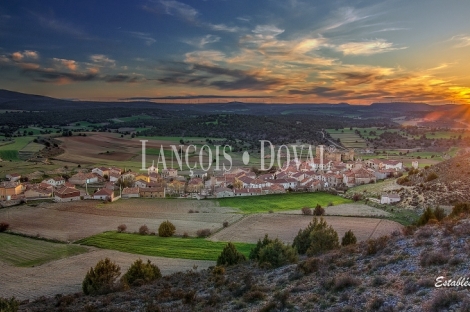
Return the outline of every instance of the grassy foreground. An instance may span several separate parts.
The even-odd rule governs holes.
[[[2,261],[15,266],[26,267],[37,266],[51,261],[60,259],[87,252],[87,248],[81,246],[75,245],[54,243],[5,233],[0,233],[0,261]]]
[[[136,254],[173,258],[177,258],[197,260],[216,260],[222,251],[226,244],[225,242],[214,242],[201,238],[160,237],[158,236],[111,232],[106,232],[77,241],[81,244]],[[254,244],[242,243],[234,243],[238,250],[246,256],[248,256],[250,251]]]
[[[309,207],[313,208],[318,204],[325,208],[330,202],[335,205],[352,202],[351,200],[343,198],[342,197],[321,192],[312,192],[314,193],[278,194],[259,196],[249,196],[241,197],[223,198],[218,200],[221,207],[229,207],[238,208],[245,213],[260,213],[272,211],[295,210],[305,207]]]

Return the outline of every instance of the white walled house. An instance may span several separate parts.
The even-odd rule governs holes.
[[[380,203],[383,204],[391,204],[397,202],[399,202],[401,199],[399,195],[397,194],[387,194],[385,193],[381,195],[381,198]]]
[[[42,183],[45,183],[49,185],[54,186],[56,187],[61,186],[65,184],[65,179],[61,177],[53,177],[55,178],[50,178],[42,181]]]

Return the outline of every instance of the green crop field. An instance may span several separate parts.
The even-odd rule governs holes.
[[[3,150],[14,150],[18,151],[25,147],[26,145],[34,139],[34,137],[26,136],[28,137],[20,137],[14,138],[14,140],[12,143],[3,145],[0,146],[0,151]]]
[[[86,252],[89,250],[82,246],[67,244],[52,243],[50,242],[3,233],[0,233],[0,261],[2,261],[15,266],[26,267],[37,266],[51,261],[68,257]]]
[[[19,154],[17,150],[0,150],[0,158],[3,160],[19,160]]]
[[[101,248],[105,249],[109,249],[136,254],[173,258],[177,258],[199,260],[211,260],[215,261],[218,257],[226,244],[225,242],[214,242],[201,238],[160,237],[158,236],[111,232],[107,232],[96,235],[77,241],[77,243]],[[238,250],[246,256],[248,256],[250,251],[255,245],[246,243],[234,243]]]
[[[346,203],[350,203],[351,201],[342,197],[321,192],[315,192],[313,193],[283,194],[278,194],[259,196],[251,196],[219,199],[218,202],[221,207],[228,207],[239,208],[244,213],[260,213],[272,211],[297,210],[306,207],[314,207],[318,204],[325,207],[330,203],[336,205]]]

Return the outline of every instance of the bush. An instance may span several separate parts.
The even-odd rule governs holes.
[[[228,227],[229,223],[228,221],[224,221],[223,223],[223,227],[225,228]]]
[[[82,283],[82,288],[83,292],[87,295],[92,295],[105,294],[111,292],[115,289],[115,283],[116,279],[120,276],[120,267],[114,262],[110,262],[112,261],[108,258],[103,259],[105,260],[101,260],[96,264],[95,268],[90,268],[85,277]]]
[[[430,207],[427,207],[417,222],[417,225],[420,226],[426,225],[431,219],[436,219],[434,212]]]
[[[356,193],[355,193],[352,198],[354,202],[356,202],[362,199],[362,194]]]
[[[249,259],[254,260],[258,260],[259,258],[259,253],[262,248],[273,242],[273,240],[269,239],[267,234],[266,233],[262,242],[261,239],[258,240],[257,245],[253,248],[251,250],[249,255]]]
[[[187,232],[184,232],[182,236],[184,238],[188,238],[189,236]]]
[[[162,275],[159,268],[149,260],[144,264],[142,260],[138,259],[130,266],[126,273],[122,276],[121,281],[131,286],[136,285],[140,285],[148,283],[153,281],[162,277]]]
[[[436,251],[426,252],[426,251],[421,254],[420,262],[421,266],[426,267],[426,266],[441,265],[446,264],[448,261],[448,257],[445,252],[441,251]]]
[[[434,209],[434,214],[435,218],[439,221],[441,221],[446,217],[446,213],[444,209],[440,207],[438,207]]]
[[[345,289],[354,286],[356,286],[361,282],[349,274],[345,274],[334,278],[333,290],[337,291],[341,291]]]
[[[308,227],[303,230],[299,230],[298,235],[294,239],[292,246],[297,249],[300,254],[305,254],[312,255],[320,253],[329,250],[334,249],[339,247],[339,241],[338,236],[336,232],[331,226],[327,225],[326,221],[322,218],[318,219],[315,217]]]
[[[430,304],[430,308],[429,311],[434,312],[438,312],[442,311],[447,310],[454,304],[459,303],[462,299],[461,295],[457,292],[453,291],[438,291],[436,297],[435,295]]]
[[[377,253],[378,251],[383,250],[386,246],[389,238],[387,236],[383,236],[376,239],[369,239],[367,242],[366,251],[366,255],[373,255]]]
[[[259,252],[259,257],[258,262],[262,265],[268,265],[271,267],[277,267],[291,263],[296,263],[298,259],[297,253],[295,249],[288,245],[283,244],[277,237],[274,241],[263,247],[261,249]]]
[[[127,230],[127,226],[124,224],[122,224],[117,227],[117,231],[120,233],[125,232]]]
[[[357,240],[352,230],[348,230],[350,231],[347,231],[342,239],[341,244],[343,246],[351,245],[352,244],[356,244]]]
[[[470,203],[458,203],[453,207],[452,211],[451,216],[458,216],[463,213],[467,215],[470,211]]]
[[[175,232],[175,227],[172,223],[167,220],[160,224],[158,231],[158,235],[161,237],[172,237]]]
[[[301,262],[297,265],[297,269],[305,274],[309,274],[318,271],[320,263],[320,260],[317,258],[307,258],[306,260]]]
[[[19,301],[12,297],[10,299],[2,298],[0,296],[0,311],[3,312],[14,312],[18,311],[19,305]]]
[[[428,182],[434,180],[438,178],[438,175],[436,173],[432,172],[431,173],[430,172],[426,178],[426,182]]]
[[[8,230],[9,226],[9,223],[5,222],[0,222],[0,232],[4,232]]]
[[[312,211],[311,209],[307,207],[303,207],[301,210],[302,214],[305,215],[312,215]]]
[[[139,229],[139,234],[142,235],[148,235],[150,231],[149,232],[149,228],[145,225],[142,225]]]
[[[211,230],[209,229],[201,229],[197,231],[197,236],[200,237],[206,237],[210,236],[211,232]]]
[[[233,243],[229,242],[224,248],[222,252],[219,256],[217,260],[217,265],[223,265],[228,266],[233,265],[246,261],[246,257],[238,251]]]
[[[225,268],[222,266],[215,266],[212,271],[212,274],[215,275],[224,275],[225,273]]]
[[[313,214],[316,216],[323,216],[325,213],[325,209],[323,208],[318,204],[317,204],[314,210]]]

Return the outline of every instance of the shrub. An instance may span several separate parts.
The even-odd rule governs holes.
[[[434,312],[438,312],[442,311],[447,310],[454,304],[458,303],[462,299],[460,294],[454,291],[439,291],[434,297],[430,304],[430,308],[429,311]]]
[[[305,254],[312,255],[339,247],[339,242],[338,235],[331,226],[327,225],[326,221],[322,218],[318,219],[315,217],[311,223],[303,230],[299,230],[298,235],[294,239],[292,246],[297,249],[300,254]]]
[[[352,230],[350,230],[346,232],[342,239],[341,244],[343,246],[351,245],[352,244],[356,244],[357,240]]]
[[[305,274],[309,274],[318,271],[320,263],[320,260],[317,258],[307,258],[306,260],[301,262],[297,265],[297,269]]]
[[[312,211],[311,209],[307,207],[303,207],[301,210],[302,214],[305,215],[312,215]]]
[[[261,249],[259,252],[259,256],[258,263],[264,265],[268,265],[272,267],[278,267],[290,263],[296,263],[298,258],[297,253],[295,249],[288,245],[283,244],[277,237],[274,241],[263,247]]]
[[[209,229],[201,229],[197,231],[197,236],[200,237],[206,237],[210,236],[211,232],[211,230]]]
[[[438,175],[436,173],[432,172],[428,174],[426,178],[426,182],[428,182],[434,180],[438,178]]]
[[[382,250],[386,247],[388,239],[390,239],[386,236],[383,236],[376,239],[369,239],[367,242],[366,251],[366,255],[373,255],[377,253],[378,251]]]
[[[458,203],[453,207],[452,211],[451,216],[458,216],[463,213],[465,213],[465,214],[470,212],[470,203]]]
[[[426,266],[441,265],[445,264],[448,262],[448,258],[445,252],[441,251],[436,251],[426,252],[426,251],[421,254],[420,262],[421,266],[426,267]]]
[[[228,266],[233,265],[246,261],[246,257],[238,251],[233,243],[229,242],[224,248],[222,252],[219,256],[217,260],[217,265],[223,265]]]
[[[444,209],[440,207],[438,207],[434,209],[434,214],[435,218],[439,221],[441,221],[446,217],[446,213]]]
[[[436,219],[434,213],[434,211],[429,207],[425,209],[425,210],[417,222],[417,225],[420,226],[426,225],[431,219]]]
[[[142,235],[146,235],[150,233],[148,232],[150,232],[148,227],[146,225],[142,225],[139,229],[139,234]]]
[[[117,227],[117,231],[120,233],[125,232],[127,230],[127,226],[124,224],[122,224]]]
[[[229,223],[228,221],[224,221],[223,223],[223,227],[225,228],[228,227]]]
[[[145,263],[140,259],[138,259],[130,266],[126,273],[122,276],[121,280],[125,283],[129,285],[140,285],[148,283],[153,281],[162,277],[162,275],[159,268],[149,260]]]
[[[103,259],[105,260],[101,260],[96,264],[95,268],[90,268],[85,277],[82,283],[82,288],[83,292],[87,295],[95,295],[109,293],[115,289],[115,283],[116,279],[120,276],[120,267],[114,262],[110,262],[112,261],[108,258]]]
[[[261,241],[261,239],[258,240],[257,245],[253,248],[251,250],[249,255],[249,259],[254,260],[258,260],[259,258],[259,253],[262,248],[266,246],[270,243],[274,241],[268,238],[268,234],[265,234],[263,241]]]
[[[316,216],[321,216],[325,214],[325,209],[323,208],[318,204],[317,204],[314,210],[313,214]]]
[[[10,299],[2,298],[0,296],[0,311],[3,312],[14,312],[18,311],[19,305],[19,301],[12,297]]]
[[[225,268],[222,266],[215,266],[212,271],[212,274],[215,275],[224,275],[225,273]]]
[[[358,193],[356,193],[352,196],[354,197],[352,198],[354,202],[356,202],[362,199],[362,195]]]
[[[184,238],[188,238],[189,236],[187,232],[184,232],[182,236]]]
[[[0,222],[0,232],[4,232],[8,230],[9,226],[9,223],[5,222]]]
[[[158,235],[161,237],[172,237],[175,231],[176,230],[174,225],[170,222],[168,220],[161,223],[158,230]]]
[[[346,274],[334,278],[333,290],[337,291],[341,291],[345,289],[353,286],[357,286],[360,283],[359,280],[348,274]]]
[[[189,213],[193,213],[195,212],[191,209],[187,212]]]

